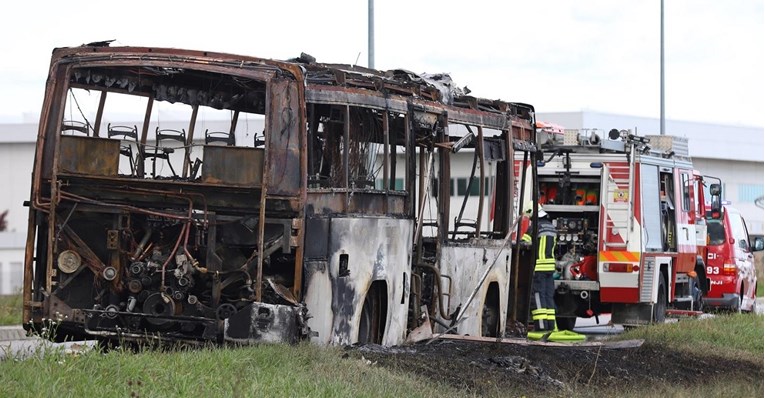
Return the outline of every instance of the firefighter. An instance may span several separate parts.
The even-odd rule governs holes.
[[[532,320],[535,326],[535,330],[549,332],[556,330],[555,321],[554,283],[553,276],[556,267],[554,253],[556,242],[556,230],[546,212],[541,207],[538,211],[538,246],[533,277],[531,306]],[[530,244],[532,239],[526,230],[521,240]],[[525,211],[530,216],[534,204],[528,203]]]

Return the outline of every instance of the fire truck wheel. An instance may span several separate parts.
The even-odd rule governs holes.
[[[556,317],[556,324],[559,330],[565,330],[572,331],[575,327],[577,319],[576,317]]]
[[[655,323],[663,323],[665,320],[667,301],[666,297],[667,297],[666,285],[665,278],[663,274],[661,274],[659,280],[657,299],[657,301],[653,308],[653,318]]]

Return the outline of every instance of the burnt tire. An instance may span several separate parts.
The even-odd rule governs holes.
[[[575,327],[577,321],[577,317],[556,317],[556,325],[559,331],[560,330],[572,331]]]
[[[660,274],[658,287],[657,302],[654,304],[652,317],[654,323],[663,323],[665,319],[667,304],[667,294],[666,283],[664,274]]]

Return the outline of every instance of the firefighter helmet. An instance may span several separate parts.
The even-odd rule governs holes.
[[[524,213],[530,216],[533,212],[533,201],[527,201],[524,207],[525,210]],[[548,215],[544,209],[542,209],[541,204],[538,208],[538,218],[546,217]]]

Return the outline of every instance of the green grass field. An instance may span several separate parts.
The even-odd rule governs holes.
[[[747,313],[718,314],[714,317],[700,320],[685,320],[678,322],[634,328],[614,338],[621,340],[632,339],[643,339],[654,342],[660,342],[665,345],[682,350],[695,353],[715,353],[723,357],[734,358],[745,358],[749,360],[762,362],[764,349],[763,338],[765,331],[762,315]]]
[[[372,366],[363,360],[342,358],[342,350],[338,348],[324,348],[305,343],[297,346],[267,345],[237,349],[207,349],[177,352],[147,351],[138,353],[114,351],[106,353],[90,351],[78,356],[56,353],[20,361],[0,361],[0,389],[5,397],[56,396],[127,397],[131,396],[150,397],[360,397],[382,396],[391,397],[429,397],[460,396],[460,392],[410,375],[392,373],[383,368]]]
[[[22,323],[22,295],[8,295],[6,296],[0,296],[0,325],[18,325]]]
[[[224,397],[268,396],[289,397],[465,397],[465,392],[425,379],[375,366],[362,359],[345,358],[342,348],[320,347],[306,343],[294,346],[280,345],[266,345],[236,349],[230,348],[213,348],[183,351],[167,351],[149,350],[138,352],[114,350],[105,353],[95,350],[87,350],[77,355],[54,350],[25,360],[12,359],[0,362],[0,397],[50,396],[153,397],[219,396]],[[695,353],[705,353],[751,361],[755,367],[763,367],[763,316],[752,314],[730,314],[702,320],[686,320],[672,324],[652,325],[631,330],[616,338],[623,339],[643,339]],[[672,385],[648,385],[632,391],[619,391],[617,395],[638,397],[653,396],[689,397],[702,396],[762,396],[763,384],[710,378],[709,382],[691,387]],[[576,390],[575,396],[583,397],[602,396],[603,391]]]

